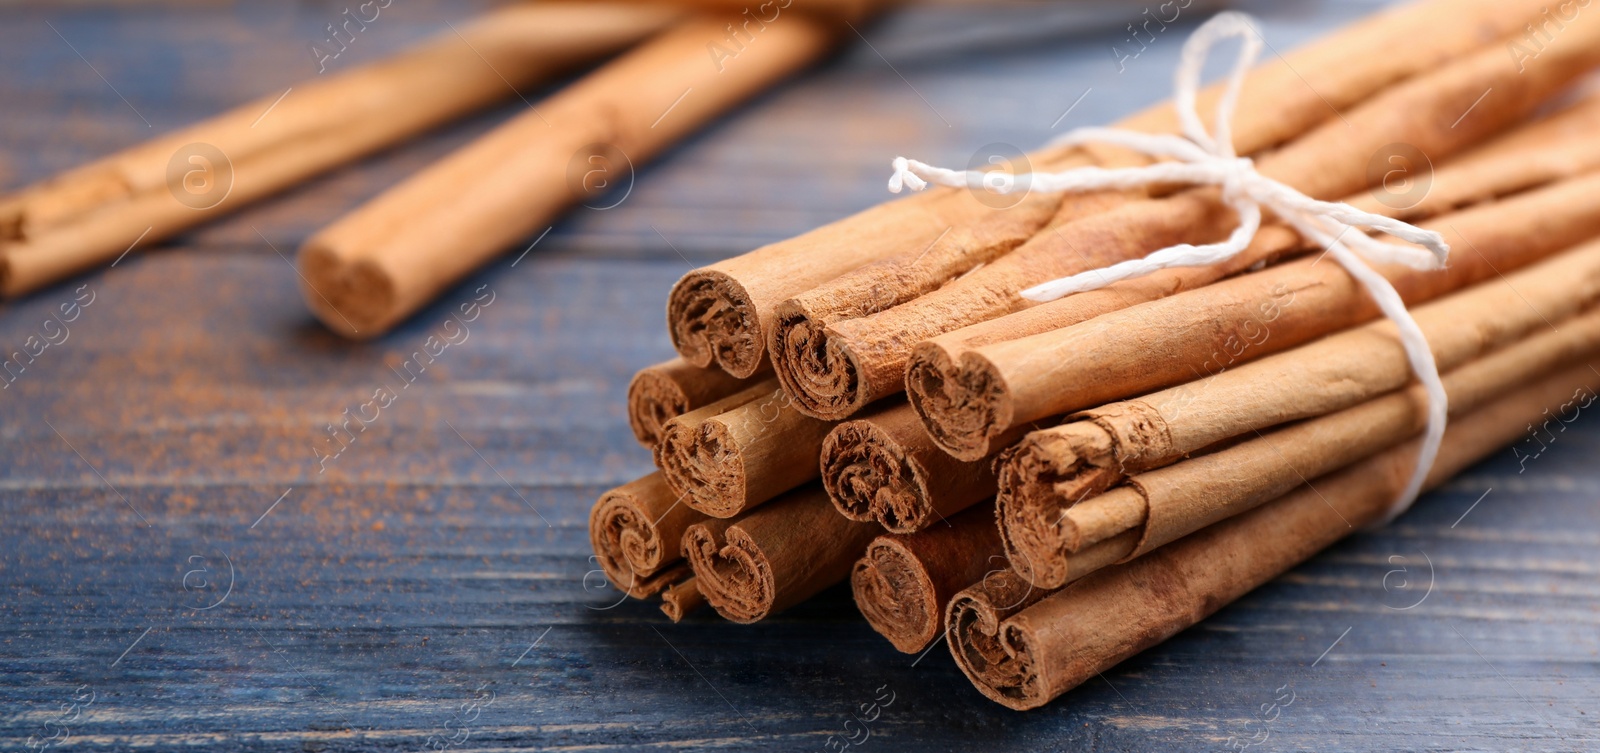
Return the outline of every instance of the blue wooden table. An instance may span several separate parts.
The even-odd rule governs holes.
[[[1531,459],[1505,450],[1428,497],[1390,528],[1353,537],[1183,634],[1037,711],[1019,715],[984,700],[957,671],[942,644],[921,658],[899,654],[868,628],[841,587],[756,627],[731,625],[706,612],[673,626],[650,603],[622,602],[596,573],[585,535],[586,511],[599,492],[650,470],[622,415],[623,388],[633,370],[671,355],[661,315],[667,288],[685,269],[797,233],[883,200],[888,160],[899,153],[955,164],[994,141],[1029,148],[1068,127],[1106,122],[1164,96],[1188,16],[1129,57],[1121,24],[1072,7],[1004,5],[984,9],[917,8],[867,27],[832,62],[753,102],[645,169],[618,207],[574,212],[519,262],[512,252],[382,339],[355,345],[328,334],[305,312],[287,256],[315,229],[516,111],[509,106],[377,156],[105,269],[0,307],[0,347],[17,349],[59,303],[89,298],[67,340],[51,346],[0,395],[0,750],[180,750],[820,749],[848,738],[863,750],[1240,750],[1573,750],[1600,747],[1600,472],[1593,463],[1600,418],[1579,420]],[[316,74],[307,46],[343,5],[259,2],[0,6],[0,186],[11,189]],[[481,318],[324,470],[316,459],[326,424],[396,381],[390,372],[464,300],[493,296]],[[334,68],[393,52],[483,6],[398,0]],[[1369,2],[1253,7],[1280,51],[1375,8]],[[852,712],[888,692],[894,700],[863,730]]]

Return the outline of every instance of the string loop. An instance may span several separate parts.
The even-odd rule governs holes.
[[[952,170],[901,157],[893,159],[889,191],[922,190],[931,183],[1003,193],[1019,191],[1072,192],[1126,189],[1158,184],[1214,185],[1220,188],[1223,202],[1237,213],[1239,224],[1222,242],[1198,245],[1181,244],[1158,250],[1146,256],[1036,285],[1019,292],[1026,299],[1044,302],[1170,268],[1216,265],[1246,250],[1261,226],[1263,207],[1318,246],[1355,279],[1395,325],[1410,365],[1427,395],[1429,411],[1414,475],[1381,522],[1386,523],[1407,510],[1422,488],[1437,455],[1447,423],[1448,401],[1431,348],[1394,287],[1369,264],[1398,264],[1422,271],[1444,268],[1451,250],[1441,234],[1337,202],[1320,201],[1257,171],[1252,160],[1235,155],[1231,123],[1246,76],[1264,45],[1249,16],[1232,11],[1220,13],[1198,27],[1185,42],[1175,76],[1174,102],[1183,135],[1141,133],[1112,128],[1078,128],[1053,141],[1051,147],[1065,147],[1094,143],[1117,145],[1164,161],[1140,167],[1114,168],[1083,167],[1056,173],[1034,173],[1009,181],[985,180],[985,171]],[[1216,109],[1213,132],[1207,131],[1196,109],[1201,73],[1213,45],[1237,37],[1241,46]],[[1364,231],[1378,231],[1414,245],[1379,242]]]

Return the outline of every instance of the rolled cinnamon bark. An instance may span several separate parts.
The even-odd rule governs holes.
[[[1336,263],[1304,258],[1167,297],[1107,312],[1081,323],[1033,335],[961,349],[959,361],[942,360],[932,346],[924,350],[930,373],[910,377],[911,402],[936,442],[957,458],[981,458],[993,450],[993,439],[1019,425],[1202,378],[1379,316],[1369,296]],[[1600,174],[1591,174],[1471,208],[1420,225],[1443,233],[1455,249],[1448,269],[1422,273],[1393,265],[1378,267],[1408,304],[1420,303],[1533,262],[1600,234]]]
[[[923,429],[915,413],[902,401],[834,426],[822,444],[820,454],[822,482],[837,510],[849,519],[862,522],[876,521],[892,533],[909,534],[929,527],[981,501],[992,498],[997,483],[990,459],[960,462],[938,448]],[[1013,439],[1020,439],[1028,427],[1020,427]]]
[[[925,292],[1023,242],[1052,221],[1063,197],[1025,196],[1019,203],[984,201],[967,190],[936,189],[879,206],[811,232],[689,273],[673,289],[666,314],[674,344],[687,361],[702,366],[717,365],[738,376],[750,376],[763,362],[779,304],[859,268],[879,265],[812,296],[823,300],[796,303],[798,309],[820,317],[819,325],[839,318],[871,314]],[[1390,85],[1516,30],[1539,15],[1541,4],[1527,0],[1508,2],[1431,0],[1384,11],[1251,71],[1243,89],[1232,133],[1241,154],[1274,147]],[[1170,104],[1162,104],[1120,122],[1122,127],[1149,132],[1178,132],[1177,117]],[[1089,163],[1089,154],[1046,150],[1029,158],[1034,169],[1062,169]],[[797,323],[804,337],[785,337],[799,348],[823,349],[819,327]],[[1220,87],[1209,87],[1198,97],[1202,111],[1209,112],[1219,97]]]
[[[514,95],[517,91],[622,48],[666,26],[678,15],[675,10],[602,3],[528,3],[504,7],[395,57],[304,82],[212,118],[46,180],[0,201],[0,295],[19,295],[227,213],[312,176]]]
[[[845,273],[876,261],[894,265],[898,257],[926,249],[950,268],[959,267],[965,259],[981,257],[1016,247],[1049,221],[1060,204],[1056,196],[1029,196],[1013,206],[993,206],[967,191],[951,189],[931,191],[881,205],[798,236],[690,272],[675,284],[668,299],[667,321],[674,346],[688,362],[702,366],[718,366],[736,376],[752,375],[768,364],[766,332],[774,318],[776,305],[790,296],[825,283]],[[879,308],[878,295],[856,301],[868,311]],[[922,271],[912,260],[910,274]],[[1080,165],[1084,162],[1073,158],[1063,164]]]
[[[796,604],[847,577],[855,560],[879,530],[875,525],[852,522],[835,513],[820,486],[812,485],[795,490],[735,520],[710,520],[688,527],[682,543],[695,575],[698,589],[721,616],[736,622],[753,623]]]
[[[1167,198],[1133,202],[1039,234],[1015,250],[919,298],[868,316],[831,321],[824,328],[796,322],[795,338],[774,334],[774,368],[803,413],[838,421],[879,398],[902,390],[907,359],[918,341],[1032,306],[1016,293],[1030,286],[1138,257],[1180,243],[1206,243],[1221,240],[1238,221],[1220,202],[1218,189],[1193,189]],[[1370,98],[1340,118],[1326,123],[1257,160],[1258,171],[1319,199],[1337,199],[1364,188],[1376,177],[1366,160],[1390,144],[1402,141],[1439,158],[1456,152],[1518,120],[1600,61],[1600,19],[1579,19],[1541,54],[1539,69],[1509,60],[1502,45],[1488,45],[1432,71],[1401,82]],[[1482,100],[1479,106],[1466,112],[1461,104]]]
[[[662,592],[663,603],[661,607],[664,614],[675,623],[680,622],[685,616],[706,605],[705,596],[699,591],[696,578],[692,576]]]
[[[1600,125],[1600,93],[1591,93],[1569,107],[1520,127],[1430,171],[1429,166],[1406,163],[1417,155],[1394,154],[1390,156],[1398,185],[1387,187],[1388,177],[1373,191],[1347,198],[1345,202],[1362,210],[1406,220],[1440,215],[1462,207],[1594,171],[1600,164],[1600,140],[1592,137]],[[1419,190],[1416,181],[1428,181]],[[1414,202],[1409,199],[1414,193],[1419,195]]]
[[[365,338],[381,334],[451,285],[589,194],[588,173],[628,170],[741,101],[821,56],[836,38],[837,25],[796,14],[769,25],[735,57],[719,60],[707,47],[724,41],[737,17],[698,19],[672,29],[598,70],[317,233],[300,251],[303,298],[320,320],[342,335]]]
[[[747,380],[737,379],[718,369],[704,369],[690,365],[679,357],[640,370],[630,382],[627,395],[628,420],[635,436],[641,445],[653,450],[659,442],[662,429],[666,422],[691,410],[697,409],[737,392],[748,384]]]
[[[620,590],[635,598],[643,598],[659,592],[684,578],[687,573],[683,565],[681,545],[683,534],[690,525],[705,519],[704,515],[681,503],[681,498],[670,490],[658,472],[603,493],[591,511],[589,525],[591,544],[598,562],[609,581]]]
[[[914,347],[906,369],[906,390],[915,410],[925,417],[927,428],[953,451],[988,429],[988,412],[983,394],[998,387],[987,382],[981,354],[966,362],[969,352],[982,346],[1065,328],[1109,312],[1194,289],[1304,249],[1304,243],[1295,232],[1282,226],[1266,225],[1247,250],[1227,263],[1204,267],[1170,269],[1032,307],[925,340]],[[1592,128],[1600,125],[1600,96],[1591,95],[1575,106],[1516,129],[1433,169],[1425,164],[1409,164],[1417,155],[1391,155],[1402,161],[1394,168],[1406,170],[1398,185],[1380,186],[1344,199],[1363,210],[1412,220],[1439,215],[1466,205],[1576,176],[1600,166],[1600,142],[1591,137]],[[1417,181],[1428,181],[1415,204],[1409,204],[1412,192],[1419,192]]]
[[[818,476],[817,458],[831,425],[796,412],[786,394],[770,378],[731,396],[666,422],[658,448],[657,461],[671,487],[686,495],[686,504],[716,518],[732,518]]]
[[[1383,321],[1338,334],[1218,374],[1208,379],[1081,412],[1059,426],[1033,432],[1002,455],[999,509],[1003,525],[1024,540],[1041,542],[1054,536],[1046,532],[1069,522],[1061,517],[1066,508],[1121,482],[1129,475],[1161,467],[1223,442],[1291,421],[1321,416],[1351,407],[1408,384],[1413,374],[1392,322]],[[1413,315],[1429,345],[1439,370],[1448,371],[1566,320],[1600,301],[1600,243],[1591,242],[1503,278],[1496,278],[1413,310]],[[1077,550],[1072,531],[1061,529],[1067,550]]]
[[[625,0],[631,2],[654,5],[665,5],[706,11],[743,12],[741,30],[753,32],[760,23],[774,23],[785,11],[790,10],[806,13],[821,13],[840,18],[854,19],[867,16],[878,7],[888,4],[879,0],[786,0],[781,0],[753,5],[746,0]]]
[[[1004,551],[988,505],[971,509],[951,518],[948,526],[940,525],[909,535],[879,536],[868,545],[865,555],[855,564],[851,579],[855,603],[871,626],[903,653],[916,653],[927,647],[942,632],[945,607],[955,593],[982,580],[986,573],[1005,569]]]
[[[1399,443],[1423,430],[1428,400],[1420,388],[1414,387],[1287,427],[1218,451],[1130,477],[1127,484],[1086,500],[1052,504],[1029,491],[1044,491],[1043,486],[1018,481],[1000,514],[1008,553],[1026,554],[1011,558],[1020,574],[1040,587],[1055,588],[1104,565],[1108,555],[1121,562],[1280,496],[1308,479],[1329,473]],[[1590,313],[1562,322],[1560,329],[1547,331],[1473,361],[1443,376],[1452,416],[1469,412],[1500,395],[1600,353],[1600,313]],[[1125,531],[1139,534],[1139,539],[1089,554],[1094,564],[1081,563],[1079,556]],[[1007,463],[1007,482],[1014,466],[1026,476],[1031,462],[1025,451]]]
[[[953,597],[947,614],[951,649],[959,666],[983,695],[1012,709],[1037,708],[1125,659],[1172,636],[1361,527],[1382,518],[1411,475],[1418,447],[1413,441],[1308,484],[1264,506],[1229,519],[1123,565],[1102,570],[1055,592],[1034,588],[1013,574],[1009,593],[990,593],[977,586]],[[1430,488],[1523,434],[1528,421],[1542,422],[1561,406],[1592,402],[1599,379],[1584,365],[1520,389],[1452,423],[1429,478]],[[1038,595],[1049,594],[1024,608],[1004,609],[1014,594]]]

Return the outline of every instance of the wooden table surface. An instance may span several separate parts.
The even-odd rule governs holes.
[[[1599,418],[1477,465],[1385,530],[1355,536],[1191,629],[1033,713],[1008,712],[973,691],[941,645],[921,658],[899,654],[865,625],[842,587],[758,626],[734,626],[706,612],[673,626],[648,603],[622,603],[597,574],[585,534],[586,511],[599,492],[650,470],[621,410],[628,375],[671,354],[661,314],[668,286],[688,268],[794,234],[883,200],[889,158],[900,153],[957,164],[991,141],[1032,147],[1067,127],[1103,123],[1167,95],[1172,64],[1199,7],[1118,66],[1127,30],[1074,7],[921,8],[864,28],[839,57],[731,115],[645,169],[617,208],[574,212],[519,261],[517,248],[383,339],[355,345],[330,335],[304,310],[287,260],[307,234],[522,107],[509,106],[367,160],[95,273],[0,306],[0,346],[15,350],[61,302],[93,295],[65,342],[48,347],[0,398],[0,749],[189,750],[822,749],[850,738],[864,750],[1240,750],[1576,750],[1600,746],[1600,524]],[[228,3],[0,5],[0,187],[16,187],[315,75],[307,45],[345,6],[326,2]],[[315,453],[325,425],[398,380],[391,373],[463,300],[493,296],[483,316],[321,473]],[[480,5],[398,0],[361,34],[335,68],[391,52],[479,11]],[[1256,6],[1274,48],[1288,49],[1376,5]],[[851,712],[887,692],[894,698],[864,734]]]

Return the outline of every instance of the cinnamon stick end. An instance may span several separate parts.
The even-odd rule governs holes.
[[[759,371],[765,360],[765,341],[759,309],[743,286],[731,276],[712,269],[698,269],[687,274],[676,283],[669,295],[667,307],[667,323],[673,345],[683,358],[693,365],[706,368],[715,364],[735,377],[747,378]]]
[[[297,261],[302,297],[314,315],[335,333],[351,339],[368,339],[383,334],[406,314],[398,308],[396,286],[387,272],[378,264],[366,259],[346,261],[333,248],[320,244],[314,238],[301,249]]]
[[[958,360],[943,348],[931,343],[924,343],[914,349],[906,368],[905,387],[908,400],[931,436],[941,449],[960,460],[975,463],[993,452],[993,439],[1010,428],[1012,412],[1005,381],[988,360],[969,353]]]
[[[708,602],[719,614],[733,622],[748,624],[761,620],[771,612],[776,600],[776,584],[771,564],[748,534],[736,526],[726,527],[720,543],[712,525],[696,524],[688,528],[684,535],[683,547],[695,576],[698,588]]]
[[[937,600],[935,585],[914,554],[906,550],[903,544],[890,537],[879,537],[870,544],[865,555],[855,565],[851,577],[853,595],[858,608],[873,628],[904,653],[917,653],[924,649],[938,635],[940,620],[940,606]]]
[[[646,368],[637,374],[630,382],[627,392],[627,414],[630,426],[636,438],[644,447],[653,449],[660,442],[664,423],[689,410],[689,398],[680,385],[662,373]]]

